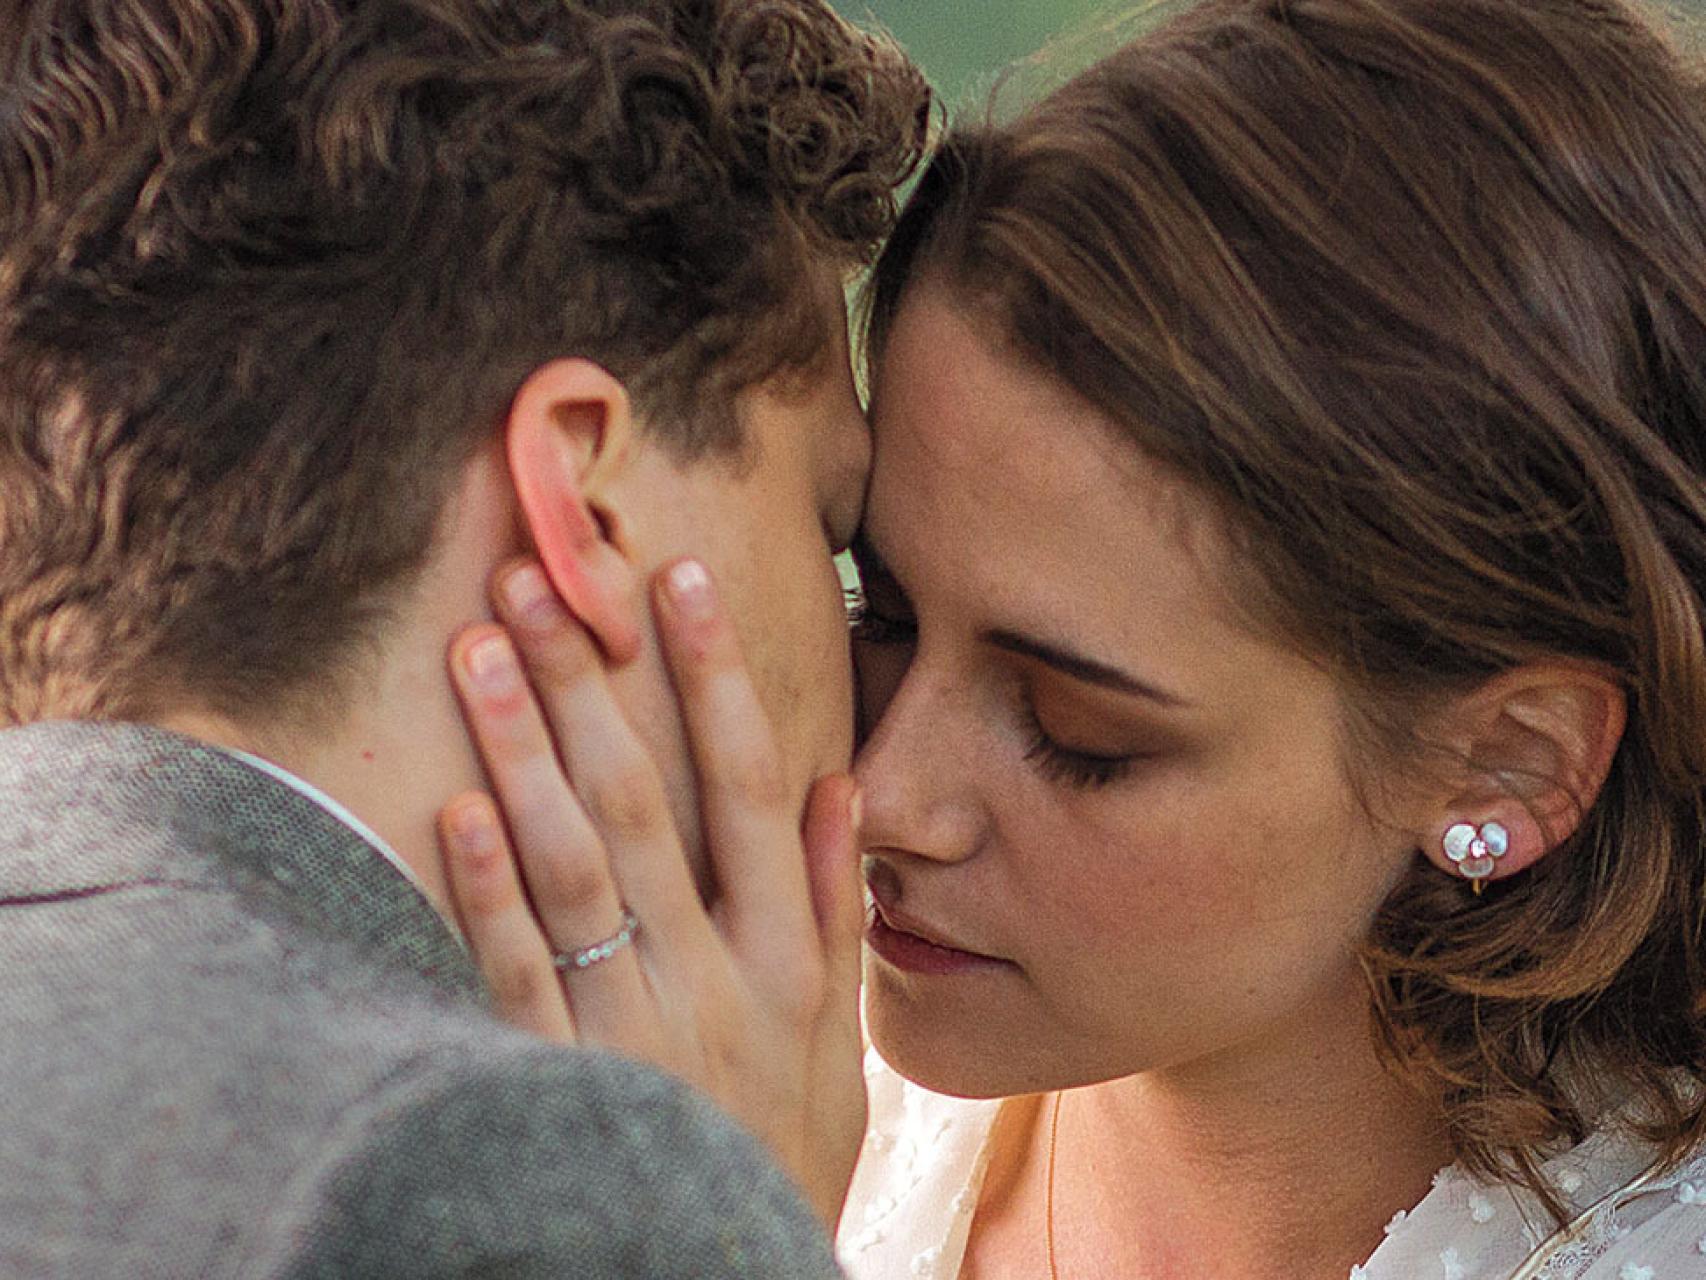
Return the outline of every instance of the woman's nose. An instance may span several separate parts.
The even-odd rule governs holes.
[[[967,858],[978,846],[982,828],[975,756],[979,737],[965,713],[965,700],[951,682],[936,677],[915,662],[893,691],[874,724],[870,724],[854,768],[864,796],[863,841],[866,852],[898,852],[944,861]]]

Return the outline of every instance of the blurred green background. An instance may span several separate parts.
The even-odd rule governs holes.
[[[1044,81],[1076,70],[1112,48],[1117,39],[1106,32],[1111,19],[1147,8],[1153,16],[1157,8],[1177,7],[1130,0],[830,0],[843,15],[864,25],[874,21],[889,30],[921,65],[951,111],[980,111],[1000,71],[1050,45],[1054,46]],[[1657,0],[1656,7],[1680,20],[1697,47],[1706,46],[1706,0]],[[1020,102],[1027,96],[1027,77],[1021,75],[1013,87]]]
[[[1053,39],[1081,37],[1100,26],[1099,18],[1129,9],[1132,5],[1100,0],[831,0],[845,17],[867,26],[873,20],[890,31],[924,69],[950,109],[980,108],[999,70],[1040,50]]]

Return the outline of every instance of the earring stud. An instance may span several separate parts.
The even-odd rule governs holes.
[[[1471,881],[1475,894],[1481,894],[1483,883],[1495,870],[1498,861],[1509,849],[1508,831],[1498,822],[1488,822],[1478,827],[1464,822],[1453,825],[1444,833],[1443,846],[1445,854],[1457,867],[1460,874]]]

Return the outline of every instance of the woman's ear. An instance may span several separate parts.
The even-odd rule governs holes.
[[[1590,667],[1558,662],[1529,664],[1499,675],[1451,707],[1442,738],[1467,765],[1459,784],[1431,815],[1430,829],[1422,833],[1422,851],[1441,869],[1474,882],[1507,877],[1528,868],[1569,838],[1598,798],[1623,735],[1627,713],[1625,693],[1617,682]]]
[[[619,524],[607,501],[611,481],[624,465],[635,431],[628,395],[620,382],[600,366],[581,358],[554,359],[531,373],[513,398],[505,426],[508,461],[522,516],[548,578],[570,612],[589,630],[613,665],[629,662],[640,652],[642,594],[633,564],[622,544]]]

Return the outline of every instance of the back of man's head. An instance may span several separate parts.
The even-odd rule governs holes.
[[[439,511],[461,465],[490,435],[527,372],[562,354],[587,355],[623,380],[645,419],[687,457],[736,445],[733,393],[823,352],[822,297],[801,285],[813,260],[852,265],[869,257],[893,220],[893,191],[922,146],[926,95],[916,73],[892,47],[856,33],[816,0],[0,0],[0,725],[51,717],[144,718],[182,698],[235,718],[331,687],[429,552]]]

